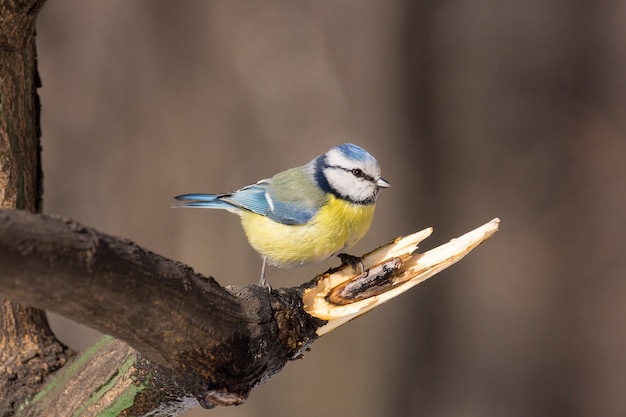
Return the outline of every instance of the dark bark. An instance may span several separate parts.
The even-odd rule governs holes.
[[[36,89],[40,86],[36,62],[35,33],[35,17],[45,1],[1,1],[0,6],[0,208],[17,208],[37,212],[41,210],[42,181],[40,135],[40,104]],[[0,307],[0,326],[2,336],[0,342],[0,415],[11,415],[14,406],[31,394],[47,375],[65,364],[72,353],[57,340],[49,329],[45,312],[2,299]]]
[[[301,288],[283,289],[269,293],[266,289],[254,286],[223,289],[212,279],[195,273],[189,267],[142,249],[132,242],[106,235],[68,220],[18,211],[0,211],[0,291],[7,297],[36,307],[53,311],[124,341],[141,353],[143,357],[175,372],[178,376],[177,383],[206,406],[213,404],[231,404],[243,402],[252,388],[268,379],[302,351],[316,338],[315,331],[323,322],[312,318],[302,310]]]
[[[41,208],[42,184],[40,135],[40,103],[36,89],[41,86],[37,68],[35,38],[35,21],[37,13],[45,1],[1,1],[0,6],[0,193],[0,208],[16,208],[39,212]]]

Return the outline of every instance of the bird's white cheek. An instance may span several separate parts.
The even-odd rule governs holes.
[[[371,199],[376,193],[376,186],[369,181],[365,179],[356,178],[352,173],[341,169],[336,169],[334,170],[329,170],[325,173],[330,187],[343,197],[349,200],[357,202]]]
[[[328,181],[330,186],[334,189],[340,194],[345,195],[349,195],[351,191],[356,187],[355,180],[353,175],[344,171],[332,171],[328,177]]]

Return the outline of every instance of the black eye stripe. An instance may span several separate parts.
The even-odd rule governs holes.
[[[344,171],[348,172],[354,175],[355,177],[360,178],[367,180],[371,182],[376,182],[376,181],[372,176],[368,175],[362,170],[358,168],[348,169],[340,166],[334,165],[327,165],[328,168],[333,168],[340,169]]]

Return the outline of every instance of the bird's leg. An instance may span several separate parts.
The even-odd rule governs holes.
[[[265,276],[265,272],[267,260],[267,256],[263,256],[262,268],[260,280],[259,285],[268,289],[268,292],[271,292],[272,289],[269,283],[266,281]]]
[[[352,266],[354,272],[357,273],[357,264],[360,268],[360,275],[364,275],[364,265],[362,259],[363,258],[345,253],[341,253],[337,255],[340,259],[343,265],[348,265]]]

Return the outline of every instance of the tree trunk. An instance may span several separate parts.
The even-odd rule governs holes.
[[[44,1],[1,1],[0,6],[0,209],[15,208],[36,212],[41,211],[42,195],[42,182],[40,132],[40,102],[36,91],[40,84],[37,68],[35,37],[35,18]],[[19,403],[33,393],[33,388],[49,374],[65,364],[72,353],[54,337],[48,325],[45,312],[2,299],[0,307],[0,329],[3,329],[0,346],[0,415],[9,415],[14,404]]]

